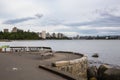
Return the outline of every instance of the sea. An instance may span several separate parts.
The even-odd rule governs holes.
[[[55,51],[68,51],[77,52],[83,54],[84,54],[89,57],[87,58],[90,60],[97,60],[99,62],[111,64],[118,65],[120,66],[120,40],[16,40],[18,41],[4,42],[0,42],[0,46],[6,45],[13,46],[27,46],[25,47],[32,46],[45,46],[50,47]],[[93,58],[92,55],[95,54],[96,53],[100,56],[97,58]]]

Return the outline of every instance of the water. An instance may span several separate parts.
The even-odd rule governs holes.
[[[47,46],[52,47],[53,50],[58,51],[73,51],[81,53],[86,54],[90,60],[95,60],[95,58],[92,58],[91,55],[95,54],[93,53],[98,53],[100,57],[97,59],[96,60],[102,61],[102,62],[111,64],[115,64],[120,65],[120,40],[33,40],[29,41],[27,40],[23,40],[25,41],[20,41],[4,42],[0,42],[0,46],[4,45],[17,46]]]

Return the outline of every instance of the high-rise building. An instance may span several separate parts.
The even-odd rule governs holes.
[[[46,31],[42,31],[41,37],[43,38],[41,39],[46,39]]]
[[[79,39],[81,37],[78,35],[77,34],[76,39]]]
[[[50,38],[51,37],[50,33],[46,33],[46,38]]]
[[[4,29],[4,32],[9,32],[9,30],[8,29]]]
[[[17,32],[18,30],[15,26],[12,30],[12,32]]]
[[[58,33],[58,38],[63,38],[63,34],[62,33]]]
[[[56,32],[55,37],[56,38],[58,38],[58,34]]]
[[[54,33],[52,33],[52,37],[55,38],[56,36],[56,34]]]

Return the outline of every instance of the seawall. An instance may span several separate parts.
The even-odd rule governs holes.
[[[70,73],[70,74],[76,78],[78,80],[87,80],[87,73],[88,63],[87,56],[84,55],[79,53],[69,52],[58,52],[62,54],[63,53],[68,53],[80,56],[79,58],[71,60],[65,60],[57,61],[51,64],[55,67],[53,68],[56,68],[58,70]]]

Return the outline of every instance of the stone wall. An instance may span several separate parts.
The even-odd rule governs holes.
[[[52,64],[56,67],[54,68],[58,68],[56,69],[63,71],[68,72],[72,75],[79,80],[86,80],[87,78],[87,71],[88,65],[87,56],[84,56],[84,54],[81,58],[67,61],[58,61]],[[77,55],[78,55],[78,54],[77,53]],[[81,56],[81,55],[80,54],[80,56]]]

